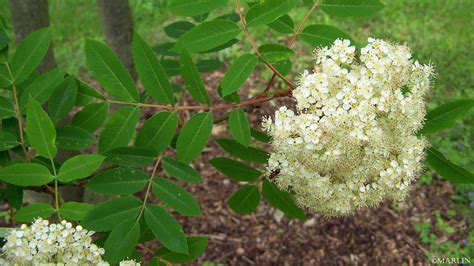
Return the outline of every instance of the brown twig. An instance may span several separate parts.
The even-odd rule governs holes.
[[[294,43],[295,43],[296,39],[300,32],[302,28],[313,12],[318,6],[320,1],[318,0],[316,0],[313,5],[303,19],[298,26],[296,30],[293,34],[290,40],[290,42],[288,46],[290,48],[292,48]]]
[[[154,254],[155,252],[151,249],[147,247],[142,244],[138,243],[140,244],[136,244],[137,247],[147,253]]]
[[[277,74],[273,74],[269,81],[268,82],[264,90],[261,94],[262,95],[266,95],[270,89],[270,88],[272,85],[275,79],[276,75]]]
[[[279,71],[275,69],[273,65],[271,65],[268,61],[264,60],[254,40],[250,34],[248,30],[246,22],[241,9],[240,0],[236,0],[236,10],[239,15],[241,23],[243,30],[246,35],[256,54],[267,67],[277,76],[285,82],[290,88],[290,90],[294,89],[295,85],[284,77]]]
[[[292,48],[296,40],[296,39],[300,32],[303,26],[309,18],[310,16],[317,7],[319,4],[319,0],[317,0],[310,9],[298,26],[296,30],[293,34],[290,40],[290,42],[288,46],[290,48]],[[276,76],[276,74],[274,73],[271,78],[267,84],[267,85],[262,93],[262,95],[266,95],[270,89]]]
[[[266,102],[281,97],[285,97],[291,95],[291,91],[295,88],[294,84],[281,75],[270,63],[263,59],[254,40],[248,30],[245,19],[242,12],[240,1],[236,0],[236,10],[239,15],[243,30],[257,55],[268,68],[272,70],[274,74],[267,84],[265,90],[259,95],[246,101],[239,103],[232,103],[218,104],[209,106],[205,105],[182,105],[178,106],[155,104],[126,102],[114,100],[107,100],[107,102],[125,105],[140,106],[138,107],[161,109],[171,111],[194,110],[214,111],[221,109],[233,109],[249,105],[253,105]],[[267,95],[269,89],[277,76],[285,82],[289,86],[289,90],[270,95]],[[307,21],[310,15],[319,4],[319,0],[317,0],[297,28],[290,41],[289,47],[291,47],[305,22]],[[222,120],[226,120],[226,116],[223,116]]]
[[[219,123],[228,119],[230,115],[231,111],[228,112],[222,115],[215,118],[213,122],[215,124]],[[251,107],[243,108],[242,108],[244,112],[249,113],[250,113],[255,109],[254,106],[249,106]]]
[[[213,111],[223,109],[230,109],[242,107],[244,106],[257,104],[269,101],[276,98],[283,97],[290,95],[288,91],[284,91],[286,92],[282,92],[267,96],[258,96],[250,99],[246,101],[243,101],[239,103],[228,103],[218,104],[210,106],[204,105],[192,105],[176,106],[155,104],[139,103],[131,102],[127,102],[112,100],[107,100],[107,102],[120,104],[125,105],[137,106],[142,107],[148,108],[161,109],[170,111],[191,110],[198,110]]]

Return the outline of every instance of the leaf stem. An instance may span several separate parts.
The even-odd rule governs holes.
[[[263,96],[261,95],[239,103],[232,103],[218,104],[210,106],[204,105],[190,105],[176,106],[155,104],[128,102],[119,101],[107,99],[106,101],[110,103],[114,103],[118,104],[136,106],[147,108],[162,109],[170,111],[195,110],[202,110],[213,111],[223,109],[232,109],[241,107],[251,105],[262,103],[281,97],[285,97],[289,95],[289,91],[284,91],[282,92],[267,96]]]
[[[54,182],[54,187],[55,205],[56,213],[58,217],[59,221],[61,221],[61,217],[59,213],[59,195],[58,182],[57,173],[54,161],[51,157],[50,160],[53,171],[54,177],[55,175]]]
[[[290,48],[292,48],[302,28],[311,15],[315,9],[319,6],[320,0],[316,0],[308,12],[298,26],[296,30],[293,34],[290,40],[290,42],[288,46]]]
[[[257,46],[254,40],[250,34],[248,30],[246,22],[242,12],[242,9],[240,4],[240,0],[236,0],[236,10],[239,15],[241,23],[243,30],[252,46],[256,54],[265,65],[277,76],[281,79],[289,86],[290,90],[294,89],[295,85],[284,77],[277,69],[267,61],[263,59],[262,55],[259,51]]]
[[[152,187],[153,179],[157,171],[159,164],[161,160],[161,156],[158,156],[155,163],[152,173],[149,178],[146,190],[144,199],[143,200],[143,204],[140,210],[140,212],[137,218],[137,221],[140,221],[139,220],[143,214],[144,210],[146,206],[147,200]]]
[[[23,118],[21,112],[21,110],[18,98],[16,84],[13,75],[10,68],[9,64],[7,62],[6,67],[9,73],[12,84],[12,92],[15,105],[15,111],[16,113],[19,130],[20,138],[20,142],[23,152],[25,156],[25,160],[30,163],[30,159],[29,154],[25,146],[24,134],[23,129]]]
[[[292,48],[296,40],[296,39],[300,32],[302,28],[311,15],[315,9],[319,6],[320,0],[316,0],[308,12],[298,26],[296,30],[293,34],[290,40],[289,46],[287,47]],[[271,87],[276,76],[275,72],[271,78],[267,84],[267,85],[262,93],[262,95],[266,95]]]

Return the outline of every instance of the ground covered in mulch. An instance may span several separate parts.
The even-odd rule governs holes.
[[[431,217],[433,210],[445,210],[449,208],[452,191],[450,184],[446,182],[427,186],[416,186],[404,205],[391,206],[389,202],[385,203],[378,208],[363,209],[354,216],[332,219],[328,219],[318,214],[309,214],[306,222],[288,219],[277,212],[263,200],[255,214],[243,216],[233,213],[227,205],[227,199],[239,185],[228,181],[218,173],[206,167],[201,170],[205,180],[202,184],[188,188],[198,197],[203,213],[201,218],[183,219],[186,232],[196,234],[210,234],[210,243],[206,252],[199,262],[210,261],[217,263],[230,264],[266,265],[271,264],[311,264],[315,265],[330,264],[357,264],[386,265],[408,263],[427,262],[425,255],[426,247],[421,246],[417,230],[416,232],[413,225]],[[451,222],[465,228],[464,222],[453,219]]]
[[[202,209],[202,216],[198,218],[180,218],[187,234],[209,235],[210,239],[206,253],[194,264],[199,265],[205,262],[229,265],[340,265],[345,264],[389,265],[429,263],[425,254],[428,248],[420,243],[419,233],[413,225],[433,218],[433,213],[436,209],[443,212],[452,207],[450,198],[453,193],[451,183],[438,181],[430,185],[416,185],[408,198],[401,204],[386,202],[379,207],[360,210],[356,215],[334,219],[328,219],[318,214],[308,213],[308,221],[290,220],[263,200],[255,214],[242,216],[233,212],[227,205],[227,200],[240,185],[236,182],[231,181],[211,167],[207,161],[218,156],[229,156],[213,141],[227,135],[227,122],[221,122],[214,127],[210,143],[201,156],[194,162],[194,166],[205,179],[201,184],[183,185],[197,197]],[[260,129],[261,117],[271,115],[281,104],[292,105],[289,99],[279,99],[252,110],[249,116],[252,126]],[[459,244],[468,233],[467,222],[459,217],[444,217],[460,234],[442,237],[443,241],[451,240]],[[206,77],[206,82],[210,88],[218,86],[212,84],[221,79],[219,72]],[[246,93],[253,85],[254,79],[250,79]],[[218,99],[216,93],[211,93],[211,98]],[[241,97],[246,100],[245,92]]]
[[[425,254],[428,248],[420,243],[419,234],[413,226],[428,219],[433,219],[433,212],[440,209],[442,213],[452,207],[450,198],[454,190],[448,182],[435,181],[432,185],[415,185],[412,192],[403,204],[397,204],[386,202],[377,208],[362,209],[354,216],[332,219],[328,219],[318,214],[308,213],[308,221],[290,220],[280,212],[274,209],[262,199],[256,213],[244,216],[234,213],[227,205],[227,200],[241,184],[229,180],[209,165],[208,160],[218,156],[228,156],[213,140],[228,135],[226,122],[221,122],[214,126],[210,142],[204,152],[193,164],[203,177],[203,182],[199,184],[181,184],[196,196],[201,205],[202,217],[186,217],[176,216],[184,226],[185,233],[192,235],[209,235],[209,245],[204,255],[192,264],[199,265],[205,262],[228,265],[342,265],[351,264],[374,265],[425,264],[429,263]],[[292,105],[290,101],[279,99],[252,110],[250,116],[253,127],[260,128],[261,116],[271,115],[280,104]],[[463,236],[467,236],[467,222],[460,216],[443,218],[460,233],[440,238],[445,240],[461,243]],[[204,76],[208,88],[217,88],[216,82],[222,78],[222,72]],[[154,250],[159,245],[157,241],[145,243],[145,246]],[[188,96],[180,104],[196,104]],[[157,110],[146,110],[144,119],[149,117]],[[152,255],[143,251],[144,259],[148,261]],[[181,113],[183,122],[192,114]],[[253,87],[254,78],[248,82],[248,88]],[[210,97],[217,101],[218,97],[213,91]],[[94,81],[88,80],[94,87],[98,87]],[[4,203],[1,210],[9,210]],[[173,156],[173,150],[166,154]],[[242,100],[249,97],[242,95]],[[2,217],[1,224],[6,223]],[[151,200],[156,200],[152,195]]]

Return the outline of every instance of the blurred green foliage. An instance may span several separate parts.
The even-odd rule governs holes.
[[[471,231],[462,242],[461,245],[449,240],[443,239],[443,235],[445,237],[456,233],[455,228],[449,225],[447,221],[442,216],[441,211],[437,210],[434,213],[435,215],[433,224],[429,219],[423,222],[415,225],[415,229],[419,232],[419,236],[422,243],[429,246],[430,250],[426,252],[426,255],[430,261],[435,257],[440,257],[469,258],[474,253],[474,231]],[[450,217],[455,215],[454,211],[448,210],[445,215]]]
[[[431,109],[449,100],[465,98],[474,98],[474,75],[473,46],[472,19],[471,13],[474,8],[474,1],[458,0],[395,0],[385,1],[386,7],[372,18],[344,19],[332,18],[317,9],[306,24],[323,23],[338,27],[351,34],[358,44],[364,44],[365,40],[371,36],[408,44],[412,49],[415,57],[424,63],[431,62],[436,66],[437,74],[429,100],[428,108]],[[70,73],[88,75],[85,69],[84,38],[103,39],[100,21],[95,1],[91,0],[77,0],[73,1],[57,0],[49,0],[49,9],[54,39],[55,54],[58,64]],[[172,40],[164,34],[163,26],[185,18],[173,16],[164,8],[167,4],[167,0],[130,0],[136,31],[150,43],[162,43]],[[473,129],[474,115],[470,115],[467,119],[448,130],[431,138],[431,143],[453,161],[469,169],[474,171],[474,134]],[[295,76],[304,69],[310,67],[312,62],[312,47],[297,41],[296,49],[300,55],[293,69]],[[288,39],[288,35],[258,27],[251,32],[259,45],[276,38],[284,44]],[[221,61],[230,57],[234,58],[249,50],[251,46],[241,37],[241,43],[219,53]],[[312,1],[302,1],[290,14],[297,26],[305,15]],[[10,6],[8,0],[0,0],[0,14],[10,21]],[[233,11],[234,7],[230,1],[228,6],[219,12],[223,14]],[[265,79],[272,74],[265,70],[262,74],[261,86],[265,85]],[[429,170],[421,180],[427,182],[431,181]]]

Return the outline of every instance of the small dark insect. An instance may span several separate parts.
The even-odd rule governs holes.
[[[278,169],[274,170],[270,173],[270,174],[268,178],[269,179],[271,180],[272,179],[277,176],[280,172],[280,170]]]

